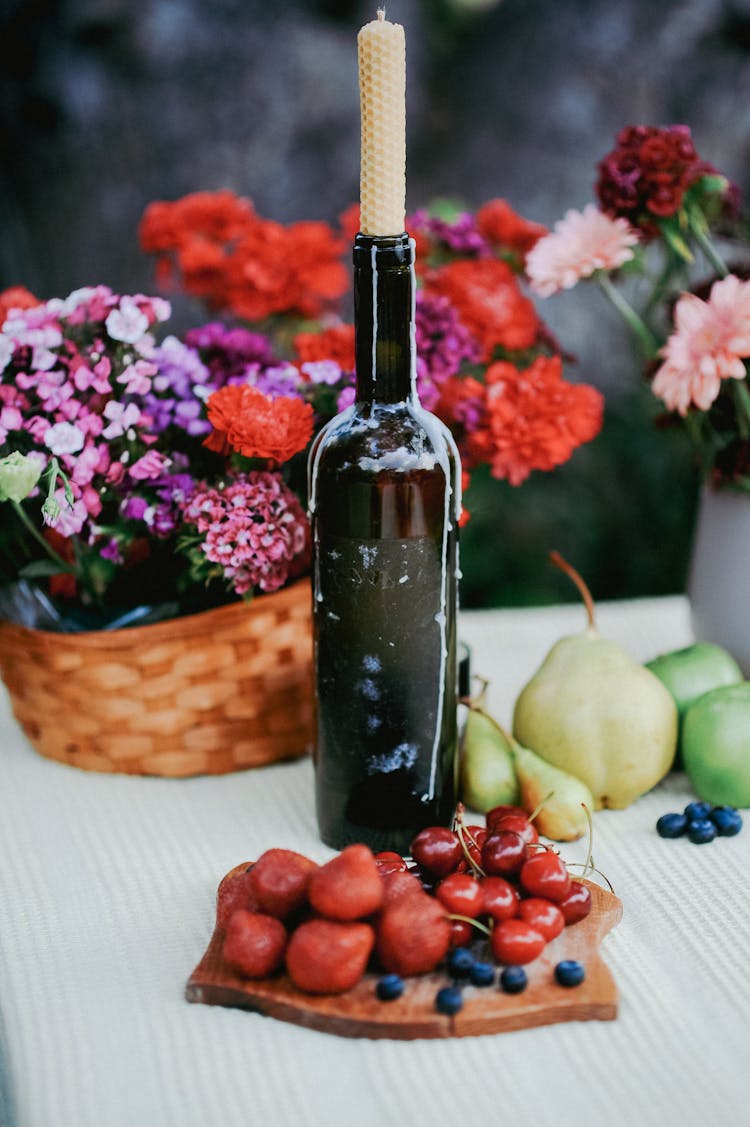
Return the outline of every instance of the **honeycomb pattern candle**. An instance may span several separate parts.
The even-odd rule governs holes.
[[[378,9],[378,18],[364,26],[359,32],[358,43],[361,114],[361,166],[360,189],[361,213],[360,230],[366,235],[385,236],[402,234],[405,224],[405,39],[403,26],[386,21],[384,9]]]

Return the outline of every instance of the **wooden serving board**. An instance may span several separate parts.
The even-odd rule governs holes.
[[[622,918],[622,906],[618,897],[587,880],[593,898],[592,911],[584,920],[565,928],[562,934],[546,946],[542,955],[526,967],[529,981],[525,991],[516,995],[505,994],[496,986],[484,987],[464,986],[464,1008],[454,1016],[438,1014],[433,1006],[438,989],[450,982],[444,971],[407,979],[403,996],[395,1001],[381,1002],[374,993],[378,975],[370,972],[353,988],[344,994],[319,996],[298,991],[285,973],[260,981],[239,977],[221,958],[224,930],[217,928],[204,955],[186,985],[186,999],[191,1002],[243,1008],[320,1031],[350,1037],[410,1039],[481,1035],[573,1020],[613,1020],[617,1014],[617,989],[612,975],[599,954],[600,941]],[[554,981],[554,965],[562,959],[577,959],[586,967],[586,978],[579,987],[563,988]]]

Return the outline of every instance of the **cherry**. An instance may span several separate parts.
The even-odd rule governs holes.
[[[465,828],[465,832],[469,845],[473,841],[480,850],[488,835],[488,828],[478,825],[470,825]]]
[[[433,826],[422,829],[414,839],[410,847],[411,855],[421,868],[436,877],[445,877],[456,869],[463,855],[460,842],[456,834],[446,827]]]
[[[450,945],[451,949],[465,946],[471,942],[474,936],[474,929],[471,924],[463,920],[450,920],[450,927],[451,931],[450,938]]]
[[[512,917],[517,914],[519,902],[519,895],[516,889],[507,881],[501,877],[493,876],[488,876],[481,879],[479,883],[483,898],[482,909],[482,914],[487,915],[496,921],[501,921]]]
[[[510,965],[524,965],[534,960],[542,952],[547,942],[542,933],[525,921],[518,919],[508,919],[498,924],[492,931],[491,945],[494,956],[499,962]]]
[[[382,851],[374,855],[376,865],[381,876],[396,872],[404,872],[408,871],[407,863],[401,855],[392,851]]]
[[[578,880],[571,880],[571,890],[563,900],[557,902],[563,915],[566,925],[573,924],[584,918],[590,913],[592,906],[592,897],[589,888]]]
[[[522,815],[506,814],[495,821],[493,825],[493,833],[503,830],[509,830],[518,833],[527,844],[536,844],[539,840],[539,835],[534,825],[528,819],[526,815]]]
[[[526,844],[520,835],[513,831],[501,830],[490,834],[484,843],[481,854],[481,866],[485,873],[489,875],[506,876],[518,873],[525,861],[527,849]]]
[[[437,886],[436,893],[437,898],[449,912],[459,914],[473,918],[479,915],[483,906],[483,895],[479,884],[475,878],[468,874],[455,872],[450,874]]]
[[[546,850],[534,854],[524,862],[520,872],[520,882],[523,889],[532,896],[538,896],[557,902],[566,898],[570,891],[572,883],[564,864],[558,855],[550,850]]]
[[[521,901],[518,910],[518,916],[537,930],[549,941],[553,939],[562,932],[565,926],[565,919],[559,906],[546,899],[532,897]]]
[[[497,821],[501,818],[510,815],[527,818],[526,812],[520,806],[504,804],[493,808],[488,811],[486,815],[486,823],[488,832],[492,832]]]

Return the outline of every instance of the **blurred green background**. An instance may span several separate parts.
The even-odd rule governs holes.
[[[285,222],[302,218],[333,219],[357,197],[359,146],[356,31],[376,13],[372,0],[7,0],[0,12],[0,286],[23,284],[44,299],[98,281],[125,292],[154,290],[152,266],[137,247],[137,225],[146,203],[200,189],[230,188],[253,199],[260,213]],[[387,15],[407,28],[408,210],[440,197],[461,198],[470,206],[501,195],[528,217],[548,224],[592,199],[597,161],[611,148],[616,130],[631,122],[691,125],[699,153],[741,185],[747,185],[750,156],[750,6],[738,0],[544,0],[389,0]],[[539,304],[541,313],[572,357],[565,376],[596,384],[607,398],[603,433],[553,474],[536,474],[516,489],[478,473],[466,500],[472,515],[463,537],[463,606],[531,604],[576,598],[568,581],[546,562],[555,547],[582,571],[599,599],[676,592],[684,588],[698,487],[691,456],[679,433],[654,429],[656,410],[625,332],[598,291],[582,288]],[[185,328],[197,319],[196,307],[177,301],[173,328]]]

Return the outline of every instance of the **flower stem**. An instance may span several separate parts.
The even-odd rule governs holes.
[[[615,287],[610,278],[605,272],[601,271],[596,274],[596,278],[605,294],[620,314],[628,326],[632,330],[642,349],[646,359],[651,359],[658,351],[657,341],[648,326],[619,290]]]
[[[737,412],[738,422],[738,427],[741,438],[746,439],[750,436],[750,390],[748,390],[746,379],[734,380],[732,384]]]
[[[45,539],[31,521],[20,503],[12,499],[11,503],[17,515],[27,530],[32,536],[42,547],[52,560],[60,565],[61,570],[68,573],[74,571],[71,567],[51,546]]]
[[[700,224],[691,219],[690,224],[690,228],[691,232],[704,255],[716,272],[722,278],[727,277],[729,270],[725,263],[713,245],[707,233]]]

